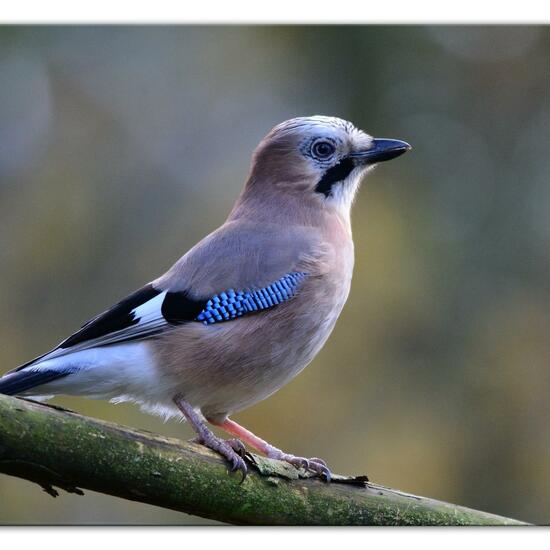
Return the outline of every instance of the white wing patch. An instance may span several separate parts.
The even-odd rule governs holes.
[[[132,312],[135,316],[135,318],[139,318],[140,320],[137,326],[143,324],[162,318],[161,307],[167,292],[163,291],[155,297],[149,300],[143,304],[132,310]]]

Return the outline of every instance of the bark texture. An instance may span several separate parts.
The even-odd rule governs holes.
[[[27,400],[0,395],[0,472],[36,482],[54,497],[58,494],[55,487],[82,494],[84,489],[94,491],[234,524],[263,525],[520,525],[519,521],[423,497],[412,495],[370,483],[363,477],[335,476],[335,481],[328,484],[290,466],[254,455],[247,455],[250,473],[242,484],[240,475],[228,473],[228,466],[220,457],[201,446],[85,417],[78,414]]]

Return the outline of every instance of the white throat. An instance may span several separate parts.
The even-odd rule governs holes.
[[[371,168],[367,168],[355,169],[344,182],[334,185],[329,196],[326,199],[336,211],[348,229],[351,235],[351,208],[362,180],[367,171]]]

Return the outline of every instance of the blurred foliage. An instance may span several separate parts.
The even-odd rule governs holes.
[[[331,339],[314,363],[279,393],[235,417],[266,439],[297,454],[324,457],[337,472],[366,473],[376,482],[539,524],[550,522],[550,367],[550,156],[546,151],[550,136],[550,29],[543,27],[358,26],[158,27],[0,27],[0,301],[0,365],[4,371],[47,350],[91,317],[157,275],[225,218],[246,176],[251,150],[273,125],[292,116],[319,114],[342,116],[374,135],[408,140],[415,150],[398,161],[380,167],[365,183],[354,209],[356,268],[351,296]],[[83,497],[64,495],[54,502],[30,483],[0,476],[0,523],[201,523],[200,519],[94,494]],[[191,437],[190,427],[174,422],[166,424],[129,406],[66,398],[55,401],[89,415],[185,438]]]

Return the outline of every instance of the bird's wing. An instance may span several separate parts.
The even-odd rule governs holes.
[[[326,271],[330,262],[330,251],[327,243],[323,242],[317,231],[310,227],[273,225],[239,220],[227,223],[201,241],[169,269],[164,275],[153,282],[155,287],[172,291],[189,291],[192,296],[209,297],[226,289],[262,288],[291,272],[306,271],[314,275],[319,275]]]
[[[283,239],[284,250],[277,252],[277,246],[272,246],[270,251],[258,251],[258,246],[265,243],[248,239],[242,234],[242,242],[229,251],[226,246],[227,235],[222,231],[212,239],[207,238],[183,258],[183,265],[177,264],[164,276],[138,290],[86,323],[79,330],[63,341],[52,351],[16,369],[20,370],[37,362],[51,359],[90,348],[151,338],[185,323],[194,322],[210,325],[275,307],[295,296],[304,280],[311,274],[303,269],[308,266],[307,261],[300,261],[304,256],[296,249],[297,239]],[[208,258],[201,269],[196,268],[197,257]],[[220,266],[218,271],[212,271],[214,265]],[[271,270],[271,274],[264,272],[268,266]],[[220,277],[219,270],[226,275]],[[281,260],[274,260],[279,255]]]
[[[162,316],[162,302],[166,293],[156,289],[150,283],[122,300],[104,312],[88,321],[76,332],[64,340],[55,348],[49,352],[15,369],[20,370],[39,362],[55,358],[88,348],[151,337],[166,328],[167,324]]]

